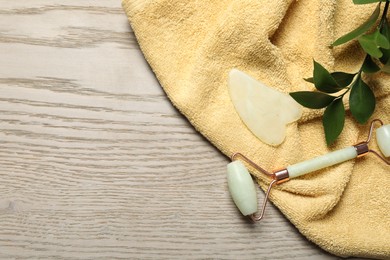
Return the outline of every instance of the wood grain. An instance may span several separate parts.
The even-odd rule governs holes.
[[[0,0],[0,259],[291,259],[336,259],[309,242],[271,205],[263,223],[254,225],[241,217],[230,199],[225,178],[225,168],[228,160],[199,135],[169,102],[144,59],[118,0],[72,0],[62,1],[38,0],[16,1]]]

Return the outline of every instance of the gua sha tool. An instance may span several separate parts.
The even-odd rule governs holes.
[[[229,73],[228,86],[229,93],[232,102],[238,114],[243,122],[254,135],[264,143],[274,146],[280,145],[284,140],[287,127],[290,123],[298,120],[302,114],[302,108],[291,96],[272,88],[257,80],[251,77],[245,73],[236,69],[232,69]]]
[[[378,157],[386,164],[390,166],[390,161],[385,158],[390,156],[390,124],[384,125],[381,120],[376,119],[372,121],[368,137],[366,141],[311,159],[288,166],[283,169],[275,171],[271,173],[261,167],[240,153],[233,154],[231,158],[232,162],[227,165],[227,172],[228,186],[232,197],[236,205],[244,216],[250,216],[253,221],[259,221],[263,218],[270,191],[274,185],[278,185],[291,179],[331,166],[359,157],[372,153]],[[257,200],[257,195],[255,186],[251,176],[246,168],[239,158],[243,160],[252,166],[257,170],[268,176],[272,179],[266,192],[261,211],[257,214],[258,209]],[[376,131],[376,138],[378,146],[384,157],[374,150],[369,149],[368,145],[371,139],[375,123],[382,125]]]

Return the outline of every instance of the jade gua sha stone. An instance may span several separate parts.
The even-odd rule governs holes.
[[[244,123],[252,133],[264,143],[274,146],[281,144],[285,140],[286,125],[300,119],[302,112],[302,108],[293,98],[286,94],[269,87],[246,74],[236,69],[232,69],[229,74],[228,86],[231,99],[237,112]]]
[[[369,149],[368,144],[371,139],[375,122],[378,122],[382,125],[376,131],[376,139],[379,149],[385,157],[390,157],[390,124],[384,125],[381,120],[376,119],[372,121],[369,134],[366,141],[320,156],[288,166],[281,170],[276,171],[272,173],[265,170],[240,153],[236,153],[232,155],[233,162],[228,164],[227,169],[228,186],[232,197],[236,205],[243,215],[251,217],[253,221],[258,221],[263,218],[265,209],[269,194],[273,185],[283,183],[291,178],[295,178],[327,167],[335,165],[354,158],[364,156],[369,153],[373,153],[382,160],[385,164],[390,165],[390,161],[383,157],[376,151]],[[271,181],[265,196],[262,209],[259,215],[255,214],[258,210],[257,205],[257,197],[252,179],[248,171],[244,165],[240,160],[235,160],[239,157],[251,165],[257,170],[270,177]]]

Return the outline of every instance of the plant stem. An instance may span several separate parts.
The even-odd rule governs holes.
[[[352,88],[352,87],[355,83],[357,81],[361,79],[362,69],[361,67],[360,70],[356,73],[357,77],[354,79],[350,85],[350,87],[347,87],[345,92],[343,93],[339,96],[337,97],[339,98],[343,98]]]

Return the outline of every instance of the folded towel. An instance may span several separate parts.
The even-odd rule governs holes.
[[[325,143],[321,120],[321,111],[304,109],[302,118],[297,122],[288,126],[286,140],[279,147],[271,147],[261,142],[248,130],[239,117],[229,97],[227,85],[228,73],[233,67],[243,71],[270,86],[283,92],[313,90],[313,86],[302,79],[312,75],[313,58],[332,71],[357,72],[365,55],[356,42],[349,43],[332,49],[328,46],[337,38],[356,27],[369,17],[376,5],[354,5],[351,0],[262,0],[244,1],[240,0],[198,1],[172,0],[123,0],[123,5],[146,59],[171,101],[188,119],[195,128],[227,156],[239,151],[267,169],[273,170],[341,148],[354,144],[365,139],[368,132],[368,125],[357,125],[348,112],[344,130],[336,144],[329,148]],[[271,194],[271,200],[298,229],[306,237],[327,251],[340,256],[357,256],[377,258],[390,258],[390,176],[389,167],[370,155],[295,179],[275,187]],[[367,79],[374,90],[378,101],[374,118],[380,118],[386,123],[390,123],[390,91],[389,76],[377,74],[373,80]],[[256,175],[263,189],[270,181],[260,173],[251,172]],[[373,141],[370,145],[373,149],[379,149]]]

